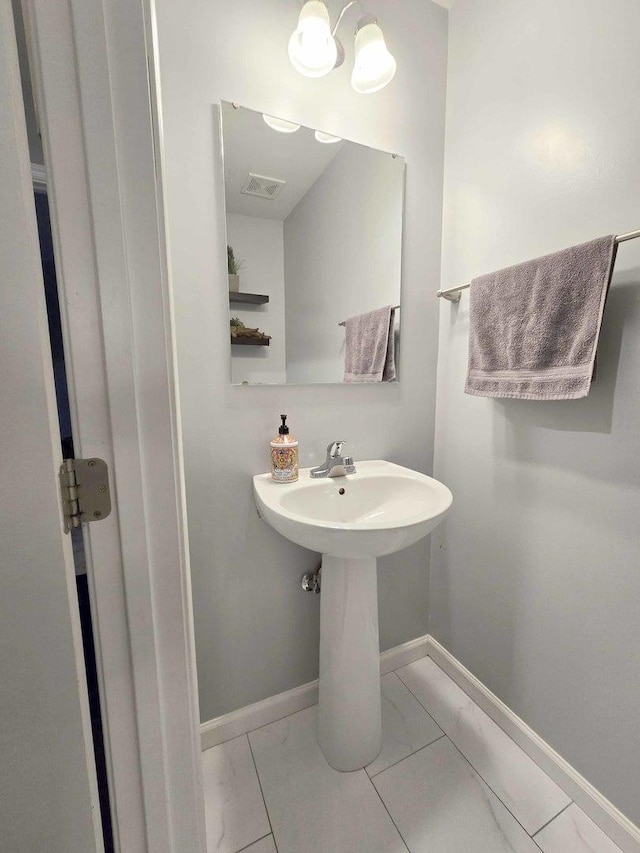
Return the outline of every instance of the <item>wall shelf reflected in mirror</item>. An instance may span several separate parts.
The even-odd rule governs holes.
[[[230,302],[250,304],[265,304],[269,302],[269,295],[229,291],[229,298]]]
[[[231,344],[237,346],[270,346],[270,337],[258,338],[235,338],[231,337]]]

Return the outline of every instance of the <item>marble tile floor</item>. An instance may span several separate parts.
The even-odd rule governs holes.
[[[317,707],[309,708],[203,752],[208,853],[408,853],[622,853],[619,849],[555,784],[430,658],[423,658],[382,677],[383,717],[383,744],[381,753],[365,770],[342,774],[329,767],[316,742]]]

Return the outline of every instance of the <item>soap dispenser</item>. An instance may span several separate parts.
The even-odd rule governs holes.
[[[282,424],[279,428],[278,435],[270,442],[271,452],[272,474],[272,480],[281,483],[290,483],[298,480],[298,440],[290,434],[289,428],[286,423],[287,414],[281,415]]]

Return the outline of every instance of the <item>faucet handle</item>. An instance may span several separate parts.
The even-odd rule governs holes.
[[[327,458],[334,458],[342,455],[342,449],[345,442],[340,440],[329,443],[327,447]]]

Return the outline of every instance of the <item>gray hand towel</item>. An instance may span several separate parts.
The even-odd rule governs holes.
[[[614,265],[617,246],[614,235],[599,239],[474,279],[471,286],[469,360],[465,392],[470,395],[545,400],[575,399],[588,395],[593,376],[596,352],[606,296]]]
[[[345,321],[345,366],[344,383],[392,382],[396,380],[394,326],[395,312],[391,305],[383,308],[353,317]]]

